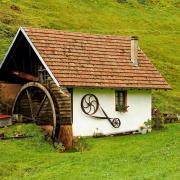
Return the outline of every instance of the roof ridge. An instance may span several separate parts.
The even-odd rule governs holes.
[[[118,39],[123,38],[129,40],[130,40],[131,37],[134,37],[134,35],[128,35],[130,36],[124,35],[118,35],[106,34],[102,34],[87,32],[71,31],[56,29],[45,28],[31,27],[21,27],[26,31],[30,31],[35,33],[35,31],[51,34],[56,33],[67,34],[72,35],[70,34],[74,35],[83,36],[87,36],[91,37],[95,36],[99,38],[109,38]]]

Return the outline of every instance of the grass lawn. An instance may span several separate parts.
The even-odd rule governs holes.
[[[22,130],[29,134],[34,134],[33,138],[17,140],[0,140],[0,179],[55,179],[69,180],[90,179],[96,180],[101,179],[112,179],[116,180],[121,179],[158,179],[156,180],[165,179],[170,180],[179,179],[180,175],[180,158],[179,154],[180,150],[180,124],[174,124],[168,125],[165,129],[153,132],[146,135],[134,135],[99,138],[87,138],[83,140],[88,145],[88,150],[82,152],[68,152],[59,154],[45,141],[39,129],[30,123],[29,125],[19,125],[4,129],[0,129],[0,132],[5,132],[9,135],[16,131]]]

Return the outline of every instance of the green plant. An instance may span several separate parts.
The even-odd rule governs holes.
[[[45,141],[46,141],[50,144],[52,145],[53,143],[53,139],[51,138],[52,137],[47,134],[42,133],[44,134]]]
[[[164,126],[164,118],[162,113],[156,108],[153,110],[152,123],[152,127],[158,129],[165,127]]]
[[[22,125],[18,125],[14,131],[14,135],[17,136],[24,136],[25,134],[24,130]]]
[[[129,106],[116,105],[116,111],[122,112],[126,112]]]
[[[60,153],[61,153],[65,152],[65,148],[63,144],[61,143],[59,143],[55,142],[54,145],[55,150]]]
[[[151,132],[152,128],[152,120],[148,119],[149,120],[145,121],[143,125],[139,127],[139,131],[143,134],[146,134],[147,132]]]
[[[152,127],[156,129],[164,128],[164,117],[162,116],[158,117],[152,117]]]
[[[144,122],[145,127],[150,128],[152,127],[152,120],[148,119],[148,120]]]
[[[73,142],[74,146],[74,149],[79,152],[85,152],[83,151],[88,150],[88,146],[86,142],[86,139],[82,137],[77,137],[73,139],[75,140]]]

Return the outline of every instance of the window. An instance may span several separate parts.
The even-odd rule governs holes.
[[[128,107],[127,104],[127,91],[115,91],[115,105],[116,111],[125,112],[126,112]]]

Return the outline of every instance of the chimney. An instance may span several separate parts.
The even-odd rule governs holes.
[[[138,58],[137,60],[138,56],[138,37],[136,36],[131,36],[131,61],[132,61],[134,65],[138,65]]]

